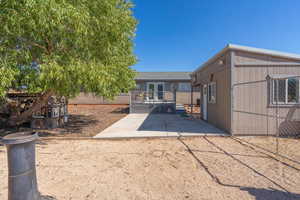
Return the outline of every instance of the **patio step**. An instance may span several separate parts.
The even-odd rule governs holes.
[[[135,103],[130,106],[130,113],[170,113],[175,113],[176,110],[174,104],[172,103],[153,104],[145,103]]]
[[[130,108],[130,113],[150,113],[153,107],[153,104],[133,104],[135,105],[131,105]]]

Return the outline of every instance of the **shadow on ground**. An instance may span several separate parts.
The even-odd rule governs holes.
[[[119,108],[118,108],[112,111],[111,112],[111,113],[116,114],[129,114],[129,107],[121,108],[123,107]]]
[[[98,122],[100,122],[93,117],[94,116],[76,115],[70,115],[70,117],[68,123],[62,128],[61,132],[68,132],[77,133],[81,133],[83,128],[97,123]]]
[[[39,136],[42,137],[52,136],[56,134],[62,135],[60,134],[79,134],[83,132],[83,129],[87,127],[95,124],[99,122],[99,120],[95,119],[96,118],[92,116],[78,115],[70,115],[68,123],[66,123],[63,127],[54,129],[48,132],[47,130],[45,131],[37,131],[40,133]]]
[[[55,197],[47,195],[43,196],[45,195],[42,195],[40,200],[57,200]]]
[[[180,116],[176,114],[149,114],[143,122],[138,129],[138,131],[149,131],[170,132],[185,133],[214,134],[224,134],[224,132],[209,124],[201,120],[195,120]]]
[[[246,167],[257,175],[260,176],[275,185],[282,190],[279,190],[271,188],[261,188],[247,187],[239,185],[235,185],[231,184],[223,183],[209,168],[200,158],[196,156],[194,152],[197,152],[197,150],[194,150],[189,147],[187,143],[185,143],[179,136],[178,141],[179,139],[180,143],[184,145],[186,149],[191,155],[206,172],[211,178],[212,180],[218,184],[223,187],[229,187],[238,188],[243,191],[246,191],[256,199],[254,200],[299,200],[300,198],[300,194],[293,193],[289,192],[286,188],[278,183],[274,180],[261,173],[247,164],[236,157],[235,154],[231,154],[229,153],[218,145],[217,145],[207,138],[208,137],[203,137],[204,141],[205,140],[211,145],[215,148],[221,151],[222,152],[217,152],[228,156],[240,163],[242,166]],[[285,163],[281,163],[289,167],[291,167],[297,170],[299,170]],[[248,156],[252,157],[253,156],[247,155],[242,155],[244,156]],[[273,157],[269,157],[270,159],[274,159]],[[281,162],[281,161],[275,159],[276,161]],[[211,152],[214,153],[216,152]]]
[[[6,135],[19,131],[34,131],[39,132],[39,137],[44,137],[56,135],[68,134],[72,133],[73,134],[81,134],[83,131],[83,129],[92,125],[99,123],[99,120],[96,119],[96,117],[89,115],[77,115],[71,114],[73,115],[69,115],[69,117],[68,121],[63,127],[52,129],[42,129],[44,130],[38,129],[31,129],[29,123],[26,123],[18,127],[12,128],[1,129],[0,133],[0,137],[4,137]]]
[[[246,191],[256,199],[254,200],[299,200],[300,198],[300,194],[298,194],[287,192],[282,191],[271,188],[270,189],[260,188],[244,187],[240,187],[240,190],[245,191]]]

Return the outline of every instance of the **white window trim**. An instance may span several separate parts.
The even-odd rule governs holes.
[[[147,88],[146,92],[147,90],[147,95],[146,99],[149,100],[150,100],[148,94],[149,96],[150,91],[149,86],[150,84],[154,84],[154,92],[153,90],[154,94],[154,99],[152,99],[157,101],[158,100],[158,96],[157,92],[158,92],[157,90],[158,84],[162,84],[163,86],[163,95],[165,95],[165,82],[147,82],[147,86],[146,90]],[[164,96],[163,97],[164,99]]]
[[[207,91],[208,103],[213,104],[215,104],[217,100],[217,86],[216,82],[212,82],[208,84]],[[211,100],[210,96],[211,92],[212,91],[210,91],[213,85],[215,85],[215,89],[214,98],[215,96],[214,100]]]
[[[288,102],[288,79],[290,78],[279,78],[277,79],[271,79],[271,84],[272,92],[271,101],[272,105],[292,105],[299,104],[300,102],[300,79],[298,82],[298,102]],[[274,101],[275,97],[275,89],[276,89],[274,85],[275,85],[275,81],[277,81],[278,80],[285,80],[285,101],[283,102],[278,102]],[[277,86],[278,88],[278,85]]]

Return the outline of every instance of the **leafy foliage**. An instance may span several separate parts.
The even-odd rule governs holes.
[[[121,92],[130,90],[135,84],[133,80],[135,73],[129,66],[135,64],[136,59],[133,53],[133,39],[135,35],[136,21],[132,14],[132,3],[126,0],[11,0],[0,0],[0,22],[2,26],[0,30],[0,97],[10,88],[16,89],[25,88],[31,92],[43,92],[51,90],[61,95],[71,97],[76,95],[81,91],[89,92],[111,98]]]
[[[4,98],[7,90],[11,87],[12,82],[14,79],[15,74],[16,76],[16,71],[8,67],[1,67],[1,64],[0,67],[0,100]]]

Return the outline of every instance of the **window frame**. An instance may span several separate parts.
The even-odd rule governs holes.
[[[141,88],[141,83],[136,83],[136,90],[141,90],[142,86]]]
[[[293,78],[291,77],[289,78],[272,78],[271,81],[271,93],[270,104],[273,105],[292,105],[299,104],[300,102],[300,79],[298,79],[298,93],[296,90],[296,94],[298,94],[298,101],[296,102],[289,102],[288,99],[288,80]],[[285,90],[284,88],[285,94],[285,101],[280,101],[276,102],[275,99],[275,89],[276,89],[275,85],[275,81],[279,81],[280,80],[284,80],[285,82]],[[278,85],[277,83],[277,87],[278,89]],[[294,77],[293,79],[295,79]]]
[[[210,82],[207,87],[207,93],[208,103],[212,104],[216,104],[217,100],[217,86],[216,82]],[[212,90],[212,87],[214,87],[214,90]],[[211,93],[214,92],[214,94]],[[214,99],[212,98],[213,96],[214,98]]]

